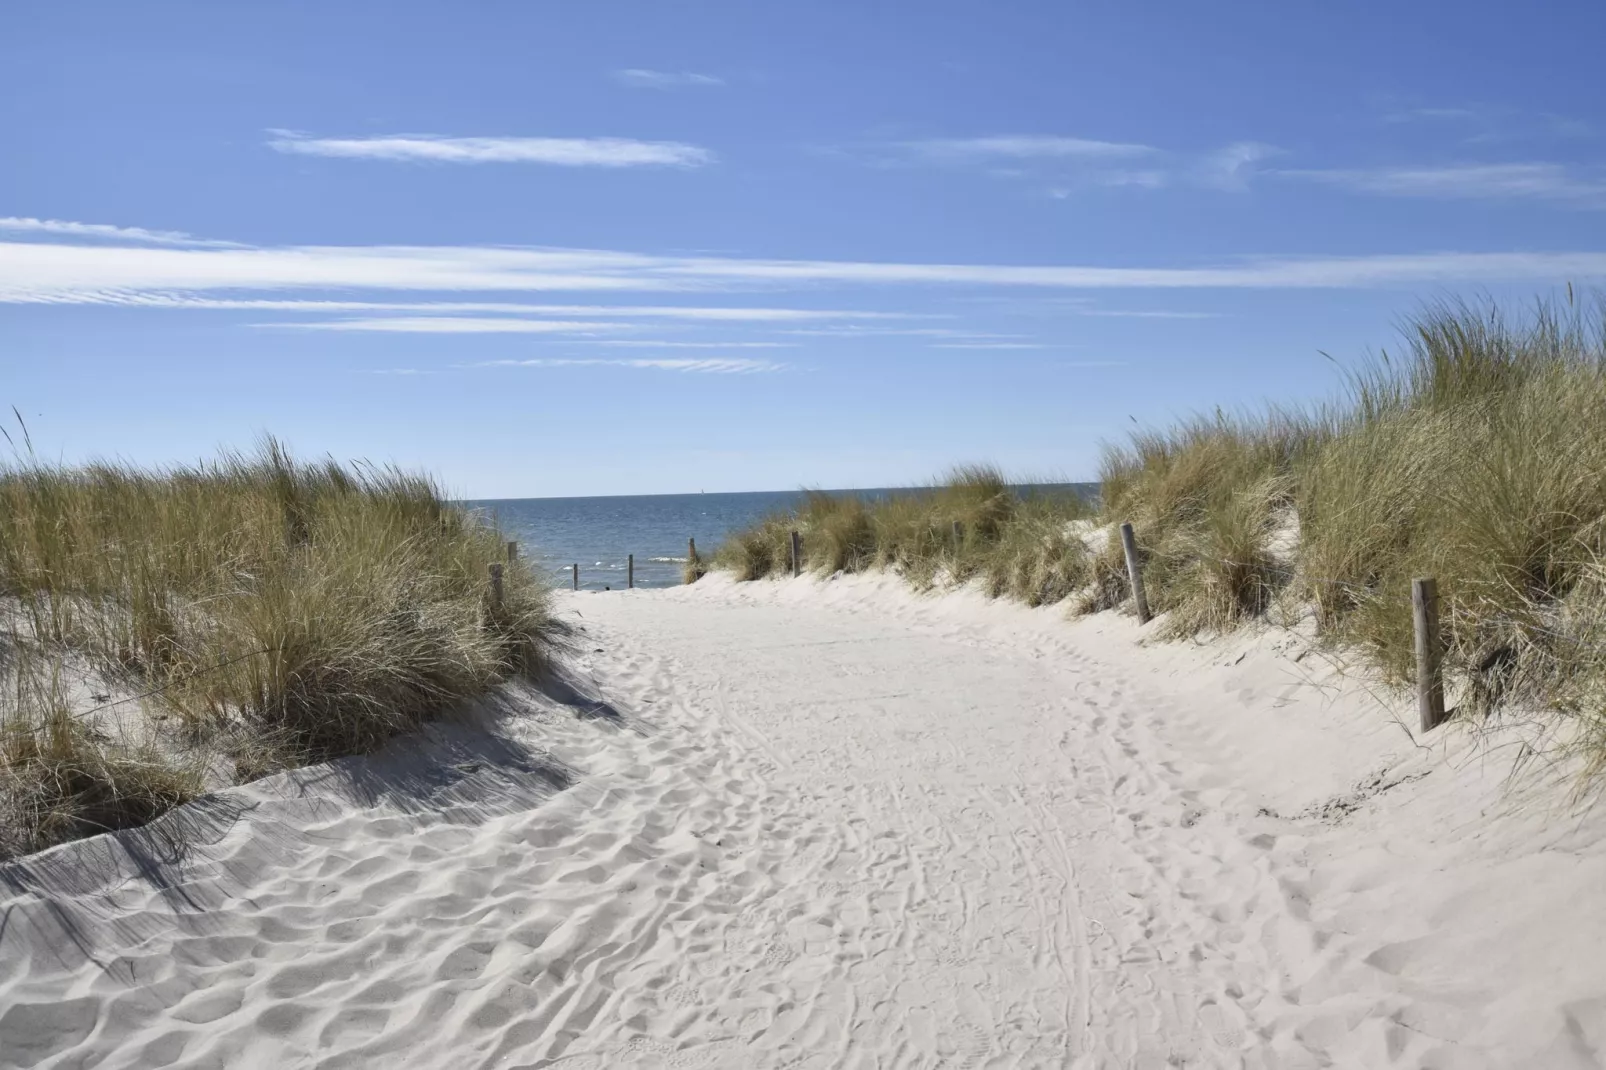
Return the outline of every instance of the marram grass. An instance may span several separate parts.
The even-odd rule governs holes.
[[[991,468],[964,469],[930,491],[873,502],[811,496],[802,508],[732,536],[715,560],[745,580],[784,572],[786,532],[803,531],[806,565],[815,572],[892,567],[920,586],[978,578],[987,592],[1036,605],[1066,600],[1076,613],[1120,606],[1130,593],[1114,524],[1131,521],[1139,544],[1148,599],[1170,635],[1226,630],[1270,615],[1312,613],[1327,640],[1361,650],[1385,679],[1404,686],[1414,667],[1409,587],[1413,576],[1437,576],[1446,614],[1447,666],[1463,715],[1483,715],[1500,708],[1546,709],[1577,718],[1591,763],[1606,766],[1606,306],[1582,307],[1569,302],[1512,315],[1498,308],[1445,303],[1428,307],[1406,326],[1404,351],[1382,354],[1351,375],[1342,396],[1317,407],[1191,418],[1164,430],[1144,430],[1104,451],[1098,516],[1088,524],[1078,503],[1022,501]]]
[[[510,677],[539,669],[551,630],[545,587],[521,564],[506,566],[502,604],[489,603],[487,565],[503,559],[504,543],[493,529],[447,500],[429,480],[389,468],[297,463],[271,440],[258,454],[155,472],[104,464],[70,469],[26,460],[0,470],[0,854],[21,852],[99,830],[143,822],[201,790],[196,754],[237,782],[279,768],[364,752]],[[86,719],[86,699],[61,683],[75,675],[119,696],[146,695]]]
[[[1069,490],[1022,497],[995,467],[980,465],[959,468],[935,486],[874,499],[809,491],[796,511],[775,513],[747,529],[733,533],[713,556],[712,565],[745,580],[791,574],[790,531],[801,533],[804,571],[823,574],[890,568],[920,587],[983,576],[993,594],[1009,593],[1032,604],[1055,603],[1080,587],[1089,563],[1081,541],[1067,534],[1067,525],[1092,516],[1091,506]]]

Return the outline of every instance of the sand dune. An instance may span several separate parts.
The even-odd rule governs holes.
[[[1341,679],[1293,633],[1144,648],[1133,622],[1108,615],[1080,622],[962,594],[920,599],[886,577],[736,585],[714,576],[690,588],[562,596],[561,611],[581,629],[566,686],[510,691],[501,707],[375,757],[269,779],[210,799],[141,834],[76,843],[0,870],[0,1066],[736,1068],[1598,1066],[1606,1043],[1606,919],[1594,903],[1606,880],[1606,817],[1566,810],[1554,784],[1508,780],[1510,756],[1453,728],[1421,747],[1365,690]],[[198,844],[184,853],[166,846],[179,831]]]

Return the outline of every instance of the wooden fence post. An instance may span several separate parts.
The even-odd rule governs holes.
[[[801,567],[801,539],[798,531],[792,529],[790,536],[791,569],[794,579],[800,575]]]
[[[1138,556],[1133,529],[1131,523],[1121,523],[1120,534],[1135,605],[1140,625],[1150,622],[1151,614],[1142,582],[1141,567]]]
[[[503,574],[503,567],[501,563],[493,562],[489,566],[491,601],[493,608],[498,608],[502,606],[504,597]]]
[[[698,560],[694,537],[688,538],[688,555],[687,582],[694,582],[698,574]]]
[[[512,564],[516,562],[518,555],[518,542],[509,540],[506,545],[506,556],[508,564]]]
[[[628,555],[627,560],[627,589],[633,589],[634,565],[634,558],[633,553]]]
[[[579,570],[578,564],[574,563],[572,566],[572,580],[573,590],[577,592],[580,588]]]
[[[955,552],[958,553],[962,546],[963,538],[963,526],[961,521],[955,520],[952,524],[952,530]]]
[[[1417,679],[1416,685],[1421,732],[1430,731],[1445,719],[1442,673],[1442,643],[1440,627],[1440,607],[1435,577],[1412,579],[1412,603],[1414,623]]]

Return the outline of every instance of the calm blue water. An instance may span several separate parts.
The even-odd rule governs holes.
[[[748,526],[770,512],[792,508],[803,498],[801,491],[602,497],[511,499],[468,502],[470,506],[493,516],[507,537],[519,541],[521,554],[550,576],[555,586],[568,587],[571,564],[579,564],[582,589],[624,588],[628,554],[635,554],[635,579],[637,586],[662,587],[681,583],[688,537],[696,540],[700,556],[707,558],[729,532]],[[850,492],[870,497],[909,492],[894,489],[873,489]]]

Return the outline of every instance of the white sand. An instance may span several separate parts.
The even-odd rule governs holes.
[[[104,838],[58,849],[0,875],[0,1066],[373,1067],[749,1068],[1124,1067],[1595,1067],[1606,1049],[1606,816],[1569,813],[1553,785],[1506,787],[1509,753],[1479,751],[1453,726],[1423,748],[1362,689],[1340,681],[1290,633],[1143,648],[1131,620],[1107,615],[1080,622],[964,594],[918,599],[890,577],[736,585],[713,576],[692,588],[563,597],[562,610],[585,628],[569,701],[519,691],[495,734],[454,727],[380,757],[263,781],[176,816],[207,843],[176,863],[140,855],[154,837]]]

